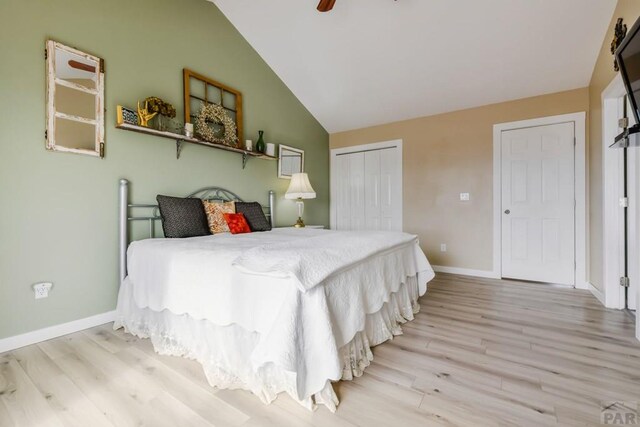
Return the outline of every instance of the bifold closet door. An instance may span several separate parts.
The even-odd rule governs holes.
[[[395,164],[396,148],[385,149],[365,152],[365,217],[366,229],[373,230],[401,231],[398,206],[399,206],[400,191],[397,185],[402,178]]]
[[[364,211],[365,213],[364,183],[365,179],[364,166],[364,154],[363,152],[337,156],[335,163],[335,170],[332,172],[336,174],[334,179],[337,184],[336,189],[336,223],[335,228],[339,230],[360,230],[365,228]]]
[[[335,228],[339,230],[390,230],[401,231],[402,227],[401,208],[401,170],[397,164],[398,148],[382,149],[336,155],[334,170],[335,199],[336,219]]]

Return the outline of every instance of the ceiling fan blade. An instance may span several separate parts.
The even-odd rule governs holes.
[[[97,67],[77,61],[73,60],[69,60],[68,63],[71,68],[75,68],[76,69],[93,73],[95,73]]]
[[[320,0],[319,4],[318,5],[317,10],[321,12],[327,12],[331,10],[334,6],[336,0]]]

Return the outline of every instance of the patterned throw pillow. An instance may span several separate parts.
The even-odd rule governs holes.
[[[183,198],[157,195],[156,199],[158,203],[164,234],[166,238],[183,238],[208,235],[210,234],[205,213],[204,214],[202,200],[198,198]]]
[[[226,221],[225,220],[223,214],[228,213],[235,213],[235,202],[225,202],[223,203],[207,201],[203,201],[205,211],[209,229],[212,234],[215,234],[230,231]]]
[[[232,234],[236,234],[251,233],[251,230],[246,220],[244,215],[241,213],[232,213],[234,214],[225,213],[223,215],[228,225],[229,229]]]
[[[270,231],[272,228],[264,213],[262,206],[257,202],[236,202],[235,208],[237,213],[243,213],[252,231]]]

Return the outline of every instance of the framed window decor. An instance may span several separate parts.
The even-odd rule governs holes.
[[[49,39],[46,43],[47,78],[46,83],[47,124],[46,129],[46,148],[52,151],[67,152],[98,157],[104,157],[104,61],[100,58]]]
[[[304,172],[304,150],[294,148],[280,143],[279,148],[279,153],[278,157],[279,161],[278,168],[278,178],[291,179],[292,175],[296,173],[300,173]]]
[[[184,106],[184,119],[185,123],[196,123],[199,115],[204,106],[211,105],[220,106],[215,108],[226,113],[218,115],[226,115],[235,123],[237,140],[238,143],[243,141],[243,120],[242,93],[228,86],[193,71],[185,68],[183,72]],[[225,128],[222,123],[212,123],[213,129],[219,139],[224,139]]]

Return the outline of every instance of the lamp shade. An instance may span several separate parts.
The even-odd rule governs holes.
[[[296,173],[292,175],[292,176],[290,185],[285,195],[285,199],[312,199],[316,198],[316,193],[312,187],[309,181],[307,173]]]

